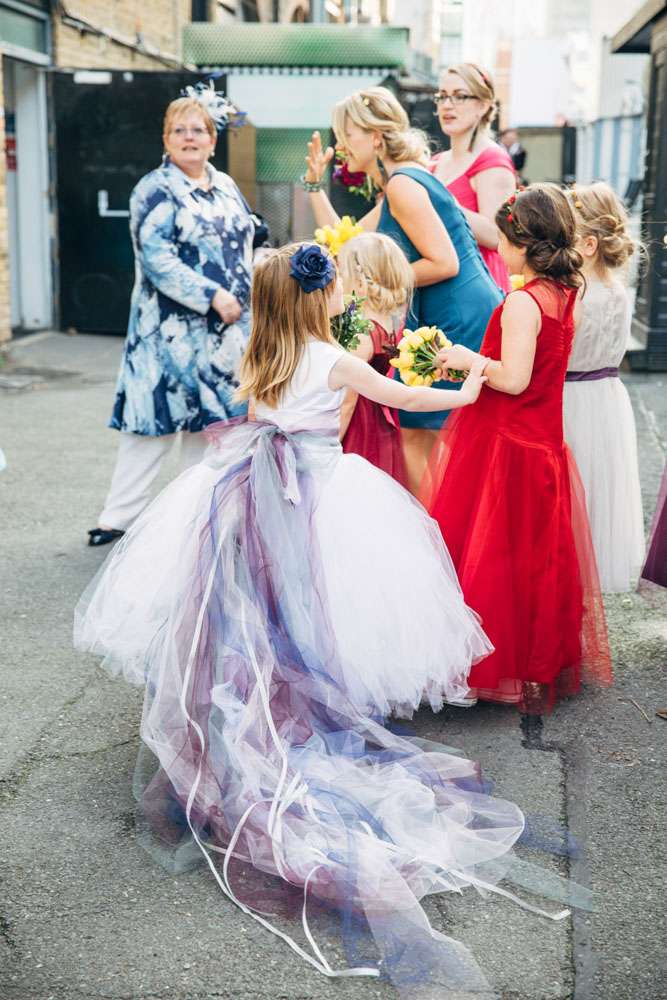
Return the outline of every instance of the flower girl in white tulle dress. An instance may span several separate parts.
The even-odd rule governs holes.
[[[192,846],[201,854],[224,894],[326,976],[387,976],[407,1000],[420,984],[430,984],[439,998],[447,988],[485,990],[488,982],[465,946],[431,927],[420,902],[427,894],[470,887],[512,896],[496,883],[509,877],[535,889],[544,881],[512,861],[511,849],[524,828],[518,807],[487,795],[475,764],[445,748],[399,735],[381,724],[388,712],[408,716],[425,700],[437,709],[444,700],[466,702],[468,669],[491,649],[479,621],[465,603],[437,525],[398,483],[357,455],[342,453],[338,438],[341,403],[347,388],[387,406],[432,412],[474,403],[485,380],[475,365],[460,392],[407,387],[388,379],[338,347],[329,334],[329,317],[342,309],[342,290],[331,259],[318,247],[306,243],[274,251],[256,267],[253,282],[253,328],[241,371],[241,395],[254,398],[256,419],[213,426],[206,458],[167,487],[122,539],[78,605],[75,644],[104,656],[108,669],[146,687],[140,734],[158,768],[141,792],[140,808],[164,850]],[[309,917],[312,896],[342,914],[344,928],[359,927],[374,938],[375,953],[353,968],[333,968],[315,939]],[[302,908],[302,943],[266,918],[276,907],[274,886],[282,886],[286,903]],[[275,876],[272,903],[266,903],[266,874]],[[552,887],[549,894],[569,899],[569,886]]]
[[[566,440],[574,455],[583,482],[602,592],[630,591],[636,585],[644,554],[644,535],[635,423],[629,395],[619,376],[619,367],[627,348],[630,330],[631,308],[625,277],[626,266],[636,249],[636,243],[628,234],[626,212],[612,189],[604,182],[585,187],[578,186],[571,191],[579,233],[578,247],[584,258],[585,285],[564,391],[564,426]]]

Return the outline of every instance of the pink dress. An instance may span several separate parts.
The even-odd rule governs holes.
[[[464,172],[450,182],[446,186],[462,207],[474,212],[479,212],[477,195],[470,182],[471,178],[485,170],[493,168],[504,168],[510,171],[514,178],[516,175],[512,161],[508,153],[499,146],[495,145],[482,151]],[[506,292],[510,290],[509,274],[505,265],[497,250],[480,246],[480,251],[491,275],[500,288]],[[443,153],[438,153],[432,157],[429,170],[435,175],[438,162]]]

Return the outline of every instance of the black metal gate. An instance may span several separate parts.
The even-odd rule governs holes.
[[[178,95],[183,87],[204,78],[199,74],[185,72],[83,71],[53,73],[51,98],[55,116],[56,170],[56,195],[58,222],[58,274],[60,327],[100,333],[125,333],[134,269],[128,221],[128,200],[133,187],[143,175],[160,164],[162,152],[162,121],[167,104]],[[224,171],[227,166],[227,140],[224,132],[217,143],[215,165]],[[225,90],[225,77],[216,79],[216,89]]]

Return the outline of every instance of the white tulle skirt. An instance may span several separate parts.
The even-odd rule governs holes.
[[[328,617],[336,638],[344,688],[349,699],[363,715],[410,717],[423,702],[438,712],[445,702],[464,705],[469,691],[466,681],[470,666],[493,650],[475,614],[465,605],[458,580],[436,524],[399,484],[357,455],[340,455],[330,469],[322,470],[312,524],[312,537],[304,540],[304,560],[312,543],[317,547]],[[195,541],[210,517],[211,494],[220,471],[204,463],[187,470],[162,493],[123,541],[84,595],[79,608],[78,641],[105,657],[110,668],[135,683],[144,683],[145,655],[179,597],[191,581],[198,552]],[[305,614],[309,595],[304,595]]]
[[[598,564],[602,592],[623,592],[635,588],[644,555],[644,534],[638,463],[635,421],[628,393],[621,380],[614,377],[600,380],[566,383],[564,394],[564,423],[565,437],[574,455],[584,486],[594,548]]]
[[[470,887],[507,896],[545,916],[563,920],[568,910],[547,914],[497,884],[504,879],[564,901],[581,897],[580,890],[522,863],[510,853],[525,823],[516,805],[487,795],[474,763],[441,747],[402,736],[380,725],[372,713],[411,712],[425,697],[434,705],[466,696],[466,671],[490,647],[475,615],[465,605],[441,538],[422,508],[394,481],[356,456],[342,456],[336,436],[314,430],[286,433],[271,425],[243,423],[217,431],[217,449],[167,488],[123,538],[77,606],[75,645],[104,655],[108,669],[146,687],[140,734],[158,769],[140,785],[140,811],[163,851],[182,855],[196,845],[224,894],[326,976],[387,976],[406,1000],[425,985],[438,1000],[450,989],[482,991],[489,987],[473,956],[461,944],[431,927],[420,902],[426,895]],[[309,923],[314,899],[338,913],[347,942],[363,941],[350,951],[349,968],[332,969],[317,943]],[[264,915],[277,912],[274,888],[288,908],[298,898],[305,940],[302,945]],[[267,902],[264,874],[278,877]],[[240,863],[244,878],[233,877]]]

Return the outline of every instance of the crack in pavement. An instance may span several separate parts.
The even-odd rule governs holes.
[[[95,680],[94,674],[85,681],[79,690],[59,707],[57,714],[45,724],[43,728],[38,732],[33,743],[28,750],[10,770],[6,776],[0,779],[0,806],[6,806],[11,805],[36,768],[48,760],[66,759],[70,757],[83,756],[90,756],[114,747],[102,748],[96,751],[83,751],[70,754],[51,754],[40,749],[40,745],[47,739],[56,719],[66,715],[84,696]]]
[[[0,940],[4,941],[10,951],[14,953],[18,951],[18,944],[13,935],[11,922],[2,914],[0,914]]]

